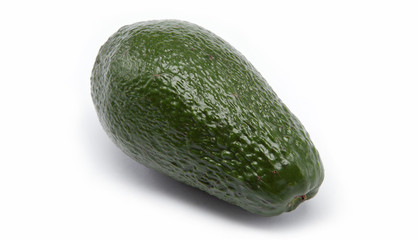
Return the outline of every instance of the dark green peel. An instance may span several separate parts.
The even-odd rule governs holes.
[[[198,188],[256,214],[270,216],[293,210],[298,204],[314,196],[323,180],[323,168],[318,153],[303,126],[281,101],[257,70],[250,64],[248,60],[230,45],[214,34],[196,25],[187,22],[172,20],[142,22],[123,27],[111,37],[101,48],[94,66],[91,79],[92,96],[101,123],[108,134],[124,152],[140,163],[164,173],[177,180]]]

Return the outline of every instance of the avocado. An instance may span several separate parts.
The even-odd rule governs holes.
[[[176,20],[144,21],[124,26],[111,36],[100,49],[93,68],[91,78],[91,95],[101,124],[114,143],[126,154],[140,163],[167,175],[176,180],[197,188],[250,212],[264,216],[273,216],[295,209],[298,205],[316,194],[324,178],[324,170],[318,153],[304,127],[277,96],[262,76],[244,56],[224,40],[206,29],[188,22]]]

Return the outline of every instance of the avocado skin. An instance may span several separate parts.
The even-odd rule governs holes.
[[[211,32],[192,23],[176,20],[162,20],[141,22],[125,26],[112,35],[100,49],[93,68],[91,79],[91,95],[101,124],[114,143],[126,154],[145,166],[159,171],[179,181],[197,188],[255,214],[273,216],[295,209],[298,205],[316,194],[324,178],[324,170],[318,153],[303,126],[277,96],[262,76],[245,57],[225,41]]]

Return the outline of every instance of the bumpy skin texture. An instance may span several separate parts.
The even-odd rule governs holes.
[[[260,215],[271,216],[295,209],[301,202],[314,196],[323,180],[323,167],[318,153],[301,123],[279,99],[261,75],[244,56],[219,37],[195,24],[174,20],[142,22],[122,27],[101,47],[92,72],[91,83],[92,97],[101,123],[109,136],[126,154],[146,166],[157,170],[179,181],[198,188],[228,202]]]

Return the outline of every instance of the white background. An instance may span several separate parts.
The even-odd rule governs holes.
[[[119,1],[3,1],[0,5],[0,111],[0,239],[267,239],[371,239],[386,238],[417,239],[418,99],[418,3],[414,1],[251,1]],[[209,29],[229,42],[246,56],[268,81],[280,97],[305,125],[320,153],[325,167],[326,178],[317,196],[301,205],[293,212],[270,218],[258,217],[170,179],[129,159],[114,146],[100,126],[90,96],[90,74],[99,47],[121,26],[140,21],[167,18],[187,20]]]

